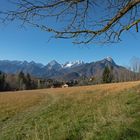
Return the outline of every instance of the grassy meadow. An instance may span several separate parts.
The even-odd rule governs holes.
[[[46,89],[40,90],[26,91],[10,92],[0,93],[0,140],[140,140],[140,81],[136,82],[131,82],[112,84],[107,84],[91,86],[76,87],[70,88]]]

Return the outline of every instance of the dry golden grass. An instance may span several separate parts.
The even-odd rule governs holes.
[[[44,97],[45,96],[44,93],[40,94],[39,94],[34,91],[22,91],[18,92],[9,92],[0,94],[0,118],[1,116],[8,117],[24,110],[28,108],[29,107],[33,106],[40,102]]]
[[[115,93],[115,94],[120,91],[127,89],[127,90],[140,84],[140,81],[135,81],[137,82],[127,82],[121,83],[105,84],[89,86],[85,86],[68,88],[60,88],[35,90],[26,91],[10,92],[5,92],[0,94],[0,114],[4,112],[10,113],[11,110],[13,114],[14,113],[17,113],[15,112],[21,111],[40,102],[49,94],[50,94],[57,97],[57,94],[69,94],[65,96],[76,96],[76,100],[82,98],[82,93],[98,92],[99,90],[99,94],[95,94],[96,98],[96,99],[102,97],[104,96],[102,95],[107,95],[111,93]],[[76,95],[79,94],[80,96]],[[85,94],[84,96],[86,96]],[[72,95],[69,95],[70,94]],[[87,95],[88,97],[88,94]]]

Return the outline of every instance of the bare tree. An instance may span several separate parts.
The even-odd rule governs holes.
[[[135,72],[140,73],[140,58],[137,57],[133,57],[130,61],[131,65],[131,69]]]
[[[134,72],[133,77],[134,80],[139,80],[140,78],[140,58],[136,57],[134,57],[130,60],[131,66],[131,70]]]
[[[138,32],[138,24],[140,21],[140,0],[82,0],[8,0],[14,5],[11,10],[5,11],[1,11],[1,18],[3,22],[17,20],[21,20],[23,25],[28,24],[32,25],[45,31],[54,33],[54,38],[63,38],[67,39],[72,38],[74,43],[104,43],[117,42],[121,40],[121,34],[125,31],[130,31],[133,26],[136,32]]]

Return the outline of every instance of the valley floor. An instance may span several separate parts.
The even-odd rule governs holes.
[[[112,84],[106,84],[93,86],[89,86],[69,88],[47,89],[30,91],[26,91],[10,92],[0,93],[0,140],[140,140],[140,81],[136,82],[132,82]]]

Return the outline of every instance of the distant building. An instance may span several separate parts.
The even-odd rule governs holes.
[[[69,87],[68,84],[64,84],[63,86],[62,84],[62,88],[68,88]]]

